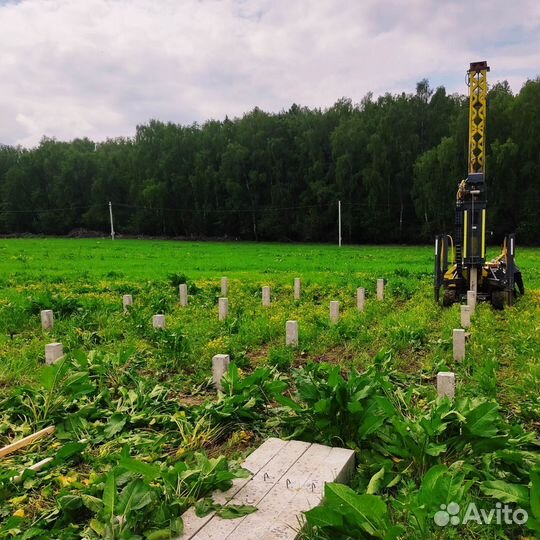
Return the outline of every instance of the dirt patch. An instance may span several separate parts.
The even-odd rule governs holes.
[[[320,355],[315,356],[312,360],[313,362],[322,363],[327,363],[336,365],[344,362],[348,362],[352,361],[355,355],[354,352],[342,346],[337,346],[327,351]]]
[[[246,355],[250,362],[254,366],[258,366],[264,363],[268,356],[268,352],[270,348],[268,344],[261,347],[261,348],[253,351],[249,351]]]
[[[397,355],[396,362],[396,367],[400,370],[407,374],[417,374],[422,371],[424,364],[424,359],[427,355],[426,351],[422,350],[406,350]]]
[[[240,430],[232,433],[228,439],[215,445],[208,450],[209,457],[216,457],[223,455],[229,459],[233,459],[246,454],[248,449],[254,450],[262,443],[262,439],[252,431],[246,430]]]
[[[179,404],[187,408],[200,405],[209,399],[213,395],[210,393],[192,395],[181,393],[172,393],[169,398],[178,400]]]

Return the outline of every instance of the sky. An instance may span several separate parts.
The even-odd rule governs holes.
[[[464,75],[470,61],[487,60],[491,67],[490,82],[506,79],[517,93],[525,80],[540,75],[540,0],[226,0],[0,0],[0,143],[33,147],[45,136],[66,140],[85,136],[97,141],[120,136],[133,136],[136,125],[155,119],[185,124],[240,115],[256,107],[272,112],[288,109],[292,104],[325,108],[344,96],[358,103],[366,93],[414,92],[417,81],[427,77],[432,87],[444,85],[449,92],[466,93]]]

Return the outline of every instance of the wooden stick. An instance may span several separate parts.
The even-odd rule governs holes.
[[[27,470],[38,471],[42,469],[52,461],[53,461],[53,457],[48,457],[36,463],[20,472],[17,476],[10,478],[11,481],[15,483],[19,483],[22,479],[23,473]]]
[[[55,426],[50,426],[37,432],[27,436],[4,447],[0,449],[0,458],[4,457],[32,443],[45,436],[52,434],[55,430]]]

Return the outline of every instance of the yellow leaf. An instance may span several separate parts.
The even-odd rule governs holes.
[[[73,474],[68,476],[60,475],[57,479],[57,480],[63,488],[64,487],[68,486],[77,481],[78,476],[77,473],[73,473]]]
[[[7,502],[11,503],[14,507],[15,506],[19,505],[24,502],[28,499],[28,494],[24,494],[24,495],[12,498]]]
[[[23,509],[19,509],[13,513],[13,517],[14,516],[18,517],[23,518],[25,517],[25,513]]]

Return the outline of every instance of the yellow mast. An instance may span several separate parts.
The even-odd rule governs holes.
[[[485,137],[487,98],[487,72],[491,69],[487,66],[487,62],[472,62],[468,71],[469,93],[469,173],[484,173],[485,153]]]

